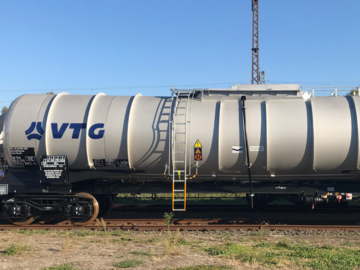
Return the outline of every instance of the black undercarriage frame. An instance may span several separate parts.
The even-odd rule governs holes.
[[[30,170],[8,169],[4,178],[0,178],[0,185],[8,185],[8,195],[27,194],[56,194],[69,195],[81,192],[86,192],[92,194],[104,194],[115,195],[121,193],[129,193],[133,194],[148,193],[167,193],[171,192],[171,181],[161,180],[163,181],[135,180],[114,180],[98,179],[97,174],[103,176],[105,172],[87,171],[71,172],[69,179],[68,184],[55,182],[43,182],[39,180],[39,171],[35,169]],[[349,178],[349,174],[344,174],[344,180],[312,180],[266,181],[259,181],[253,180],[252,187],[254,194],[269,194],[282,196],[285,195],[314,196],[323,196],[330,192],[345,193],[352,193],[353,197],[360,196],[360,182],[354,175],[353,179]],[[188,181],[187,193],[249,193],[250,186],[248,181],[216,181],[216,179],[204,179],[200,182]],[[116,172],[109,172],[109,179],[113,178]]]

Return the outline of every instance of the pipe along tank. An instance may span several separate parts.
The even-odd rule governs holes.
[[[12,103],[5,117],[3,128],[3,148],[9,169],[0,183],[8,185],[4,194],[15,194],[16,188],[25,194],[44,190],[48,193],[73,194],[76,190],[110,194],[110,190],[98,192],[94,186],[119,185],[111,190],[113,194],[123,188],[123,192],[133,192],[126,183],[136,183],[141,186],[137,192],[171,192],[171,183],[178,181],[186,195],[186,184],[204,192],[249,192],[249,186],[253,187],[256,200],[268,200],[274,195],[302,194],[303,201],[313,204],[333,197],[340,202],[356,195],[359,190],[357,179],[360,165],[359,130],[360,96],[311,97],[301,91],[299,84],[285,85],[240,85],[227,89],[173,90],[173,97],[133,96],[108,96],[102,93],[95,95],[70,95],[66,93],[55,95],[22,95]],[[95,198],[88,194],[82,199],[94,202]],[[56,169],[46,171],[47,167],[55,164]],[[244,109],[240,99],[246,97]],[[21,172],[32,174],[26,178]],[[167,191],[159,187],[167,186]],[[218,185],[218,189],[214,188],[214,183]]]

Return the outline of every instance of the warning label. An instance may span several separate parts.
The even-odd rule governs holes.
[[[10,153],[12,157],[13,162],[16,167],[36,167],[38,166],[35,154],[34,148],[22,147],[11,147],[10,149]]]
[[[194,146],[195,148],[199,148],[202,147],[202,146],[199,140],[197,140]]]
[[[61,170],[46,170],[45,172],[44,170],[45,176],[48,179],[59,179],[61,176],[63,171]]]
[[[53,155],[51,156],[42,156],[41,159],[41,167],[44,168],[58,168],[56,167],[64,168],[66,165],[66,156],[64,155]]]
[[[250,146],[250,151],[264,151],[264,146]]]
[[[199,140],[197,140],[194,146],[194,160],[197,161],[201,161],[202,159],[202,146]]]
[[[54,184],[59,183],[67,183],[68,179],[67,160],[67,156],[65,155],[42,155],[40,159],[40,164],[42,179],[42,183],[50,183]]]
[[[199,161],[203,160],[202,159],[202,148],[194,148],[194,160]]]
[[[93,159],[94,168],[95,167],[99,167],[97,168],[106,167],[116,167],[125,168],[129,168],[129,165],[128,160],[124,159]]]

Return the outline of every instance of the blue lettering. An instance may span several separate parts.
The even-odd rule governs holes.
[[[79,139],[80,135],[82,129],[86,129],[87,124],[85,123],[64,123],[60,126],[60,130],[57,123],[51,123],[51,127],[54,139],[61,139],[63,136],[67,128],[72,129],[73,129],[72,138],[73,139]],[[89,128],[88,135],[91,139],[100,139],[104,137],[105,130],[103,130],[104,126],[104,124],[102,123],[98,123],[93,125]],[[33,136],[32,134],[28,135],[33,132],[36,128],[37,132],[41,135],[37,135],[40,139],[44,132],[44,131],[41,126],[41,122],[35,123],[37,122],[32,122],[28,130],[25,131],[26,135]]]
[[[99,139],[103,138],[105,130],[104,132],[104,130],[100,130],[97,134],[95,134],[95,130],[97,129],[104,128],[104,124],[100,123],[96,124],[95,124],[90,127],[88,132],[88,136],[93,139]]]
[[[81,131],[81,129],[85,129],[86,127],[86,123],[71,123],[69,128],[74,130],[73,132],[72,139],[78,139]]]
[[[69,123],[63,123],[60,129],[61,130],[58,130],[58,126],[57,123],[52,123],[51,126],[54,140],[55,139],[61,139],[67,127],[68,127]]]

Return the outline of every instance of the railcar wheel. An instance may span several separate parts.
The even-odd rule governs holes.
[[[88,193],[82,193],[84,192],[75,194],[75,196],[82,198],[87,198],[92,199],[93,209],[93,213],[90,219],[84,220],[72,220],[73,224],[77,226],[84,226],[91,223],[92,222],[96,219],[99,213],[99,206],[98,202],[95,198],[95,197]]]
[[[98,218],[104,218],[109,216],[110,215],[111,215],[113,207],[113,201],[111,196],[110,195],[106,195],[100,194],[102,195],[94,195],[97,200],[99,204],[99,211]]]
[[[7,219],[13,224],[19,226],[25,226],[30,224],[36,219],[33,217],[29,217],[31,218],[16,219],[16,220],[9,218]]]

